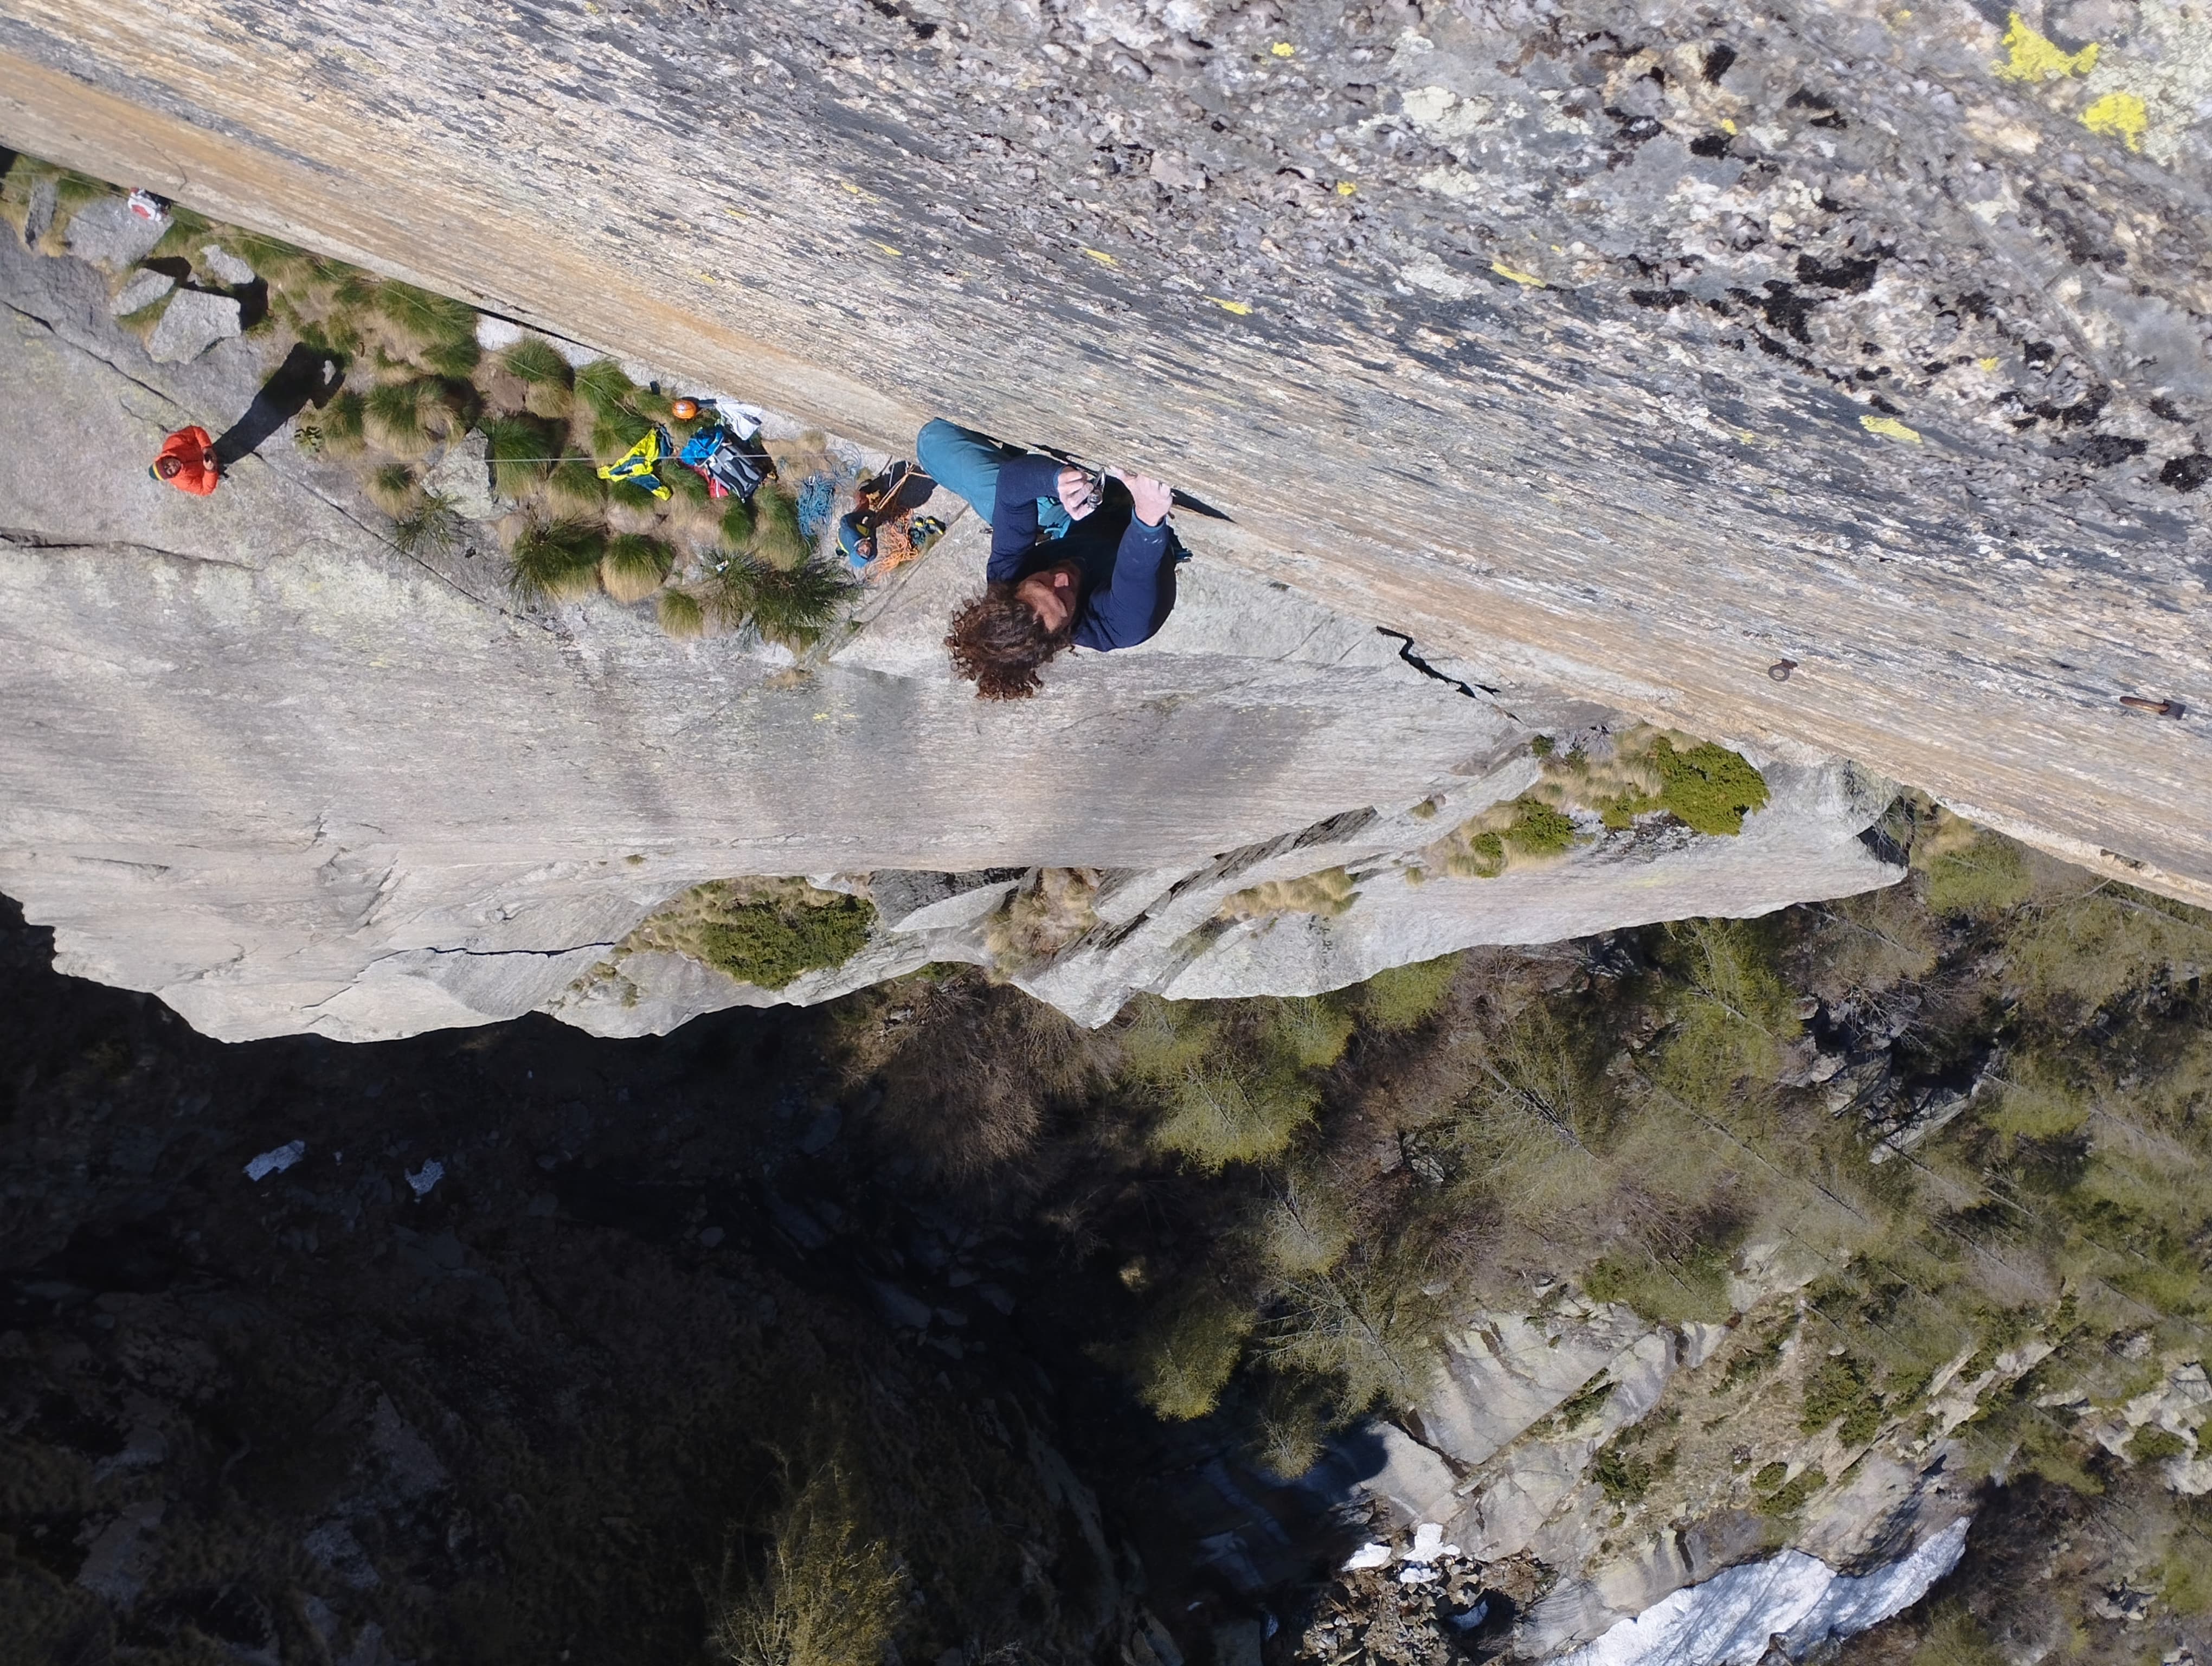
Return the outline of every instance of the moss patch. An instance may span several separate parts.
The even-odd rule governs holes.
[[[842,965],[864,945],[876,918],[873,905],[863,898],[817,890],[797,880],[739,880],[714,881],[686,893],[644,923],[627,946],[665,948],[712,966],[740,982],[778,991],[808,970]]]
[[[1679,752],[1663,734],[1656,741],[1652,758],[1662,777],[1661,805],[1694,830],[1711,835],[1740,835],[1743,816],[1765,806],[1770,793],[1761,774],[1738,754],[1710,742]]]
[[[1786,1466],[1776,1462],[1763,1468],[1753,1483],[1758,1513],[1770,1517],[1784,1517],[1796,1514],[1811,1497],[1826,1486],[1829,1480],[1824,1470],[1816,1466],[1808,1468],[1792,1479],[1784,1481],[1777,1477],[1771,1487],[1761,1487],[1775,1470],[1786,1470]]]
[[[1871,1368],[1854,1355],[1845,1354],[1824,1359],[1805,1382],[1800,1428],[1809,1435],[1841,1419],[1839,1435],[1846,1444],[1857,1444],[1870,1439],[1879,1426],[1883,1408],[1881,1398],[1873,1390]]]

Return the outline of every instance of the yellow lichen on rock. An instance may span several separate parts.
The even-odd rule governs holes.
[[[1895,418],[1887,416],[1862,415],[1859,420],[1863,429],[1876,435],[1916,445],[1923,442],[1918,432]]]
[[[2082,112],[2081,121],[2092,133],[2122,138],[2131,151],[2141,151],[2149,114],[2144,100],[2132,93],[2123,91],[2107,94],[2090,104]]]
[[[2002,42],[2009,55],[2008,61],[1992,66],[1999,78],[2021,82],[2036,82],[2088,73],[2095,65],[2101,49],[2097,43],[2090,43],[2077,52],[2069,53],[2026,22],[2016,10],[2008,15],[2008,27]]]

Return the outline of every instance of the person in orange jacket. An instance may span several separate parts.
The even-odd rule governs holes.
[[[215,492],[222,471],[211,435],[203,427],[189,426],[167,435],[149,472],[157,478],[185,492],[204,496]]]

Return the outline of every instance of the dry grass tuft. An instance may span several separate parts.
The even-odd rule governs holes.
[[[676,640],[689,640],[704,635],[707,622],[706,611],[697,598],[686,591],[663,589],[655,599],[658,622],[665,633]]]
[[[622,534],[610,540],[600,566],[600,580],[608,594],[619,603],[632,604],[646,599],[660,588],[673,567],[673,553],[665,543],[638,534]]]
[[[1041,869],[1034,881],[1021,887],[985,925],[985,941],[995,967],[1003,974],[1012,975],[1041,966],[1097,924],[1092,904],[1100,882],[1099,872],[1090,868]]]
[[[900,1621],[907,1584],[898,1556],[874,1531],[855,1481],[842,1463],[834,1461],[815,1470],[795,1489],[771,1526],[763,1563],[736,1581],[737,1590],[722,1594],[710,1631],[711,1649],[732,1666],[880,1666]]]
[[[1341,866],[1292,879],[1269,880],[1232,894],[1222,904],[1218,916],[1225,920],[1255,919],[1296,913],[1332,917],[1349,910],[1358,894],[1347,871]]]
[[[372,500],[388,514],[398,517],[408,512],[414,505],[420,486],[415,469],[405,463],[392,463],[378,466],[368,477],[368,489]]]

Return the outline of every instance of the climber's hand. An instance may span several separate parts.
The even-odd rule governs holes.
[[[1060,502],[1071,519],[1079,521],[1088,516],[1097,506],[1098,498],[1091,476],[1084,471],[1071,467],[1062,469],[1058,477],[1058,496]]]
[[[1131,494],[1135,518],[1149,526],[1159,526],[1172,508],[1172,489],[1165,482],[1150,477],[1116,473],[1115,477],[1121,480]]]

